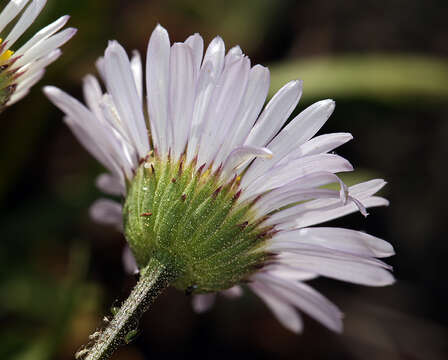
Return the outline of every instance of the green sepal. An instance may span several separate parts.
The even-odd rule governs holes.
[[[177,161],[163,160],[149,155],[138,168],[134,177],[127,185],[127,195],[123,209],[125,235],[140,268],[145,267],[151,258],[155,258],[176,271],[178,275],[173,285],[182,290],[192,289],[196,293],[224,290],[244,281],[255,271],[261,267],[271,257],[263,249],[263,245],[272,233],[272,229],[263,227],[254,207],[254,203],[240,203],[238,199],[241,192],[238,179],[224,179],[219,169],[213,172],[202,167],[196,169],[195,162],[185,165],[183,158]]]

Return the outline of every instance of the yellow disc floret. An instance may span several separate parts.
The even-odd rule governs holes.
[[[9,50],[5,50],[0,56],[0,62],[3,63],[9,60],[14,53],[14,51]],[[3,41],[4,40],[0,38],[0,45]]]

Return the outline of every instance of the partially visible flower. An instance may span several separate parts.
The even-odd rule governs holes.
[[[69,16],[64,16],[39,31],[18,49],[14,50],[14,46],[16,42],[35,20],[45,5],[47,0],[10,0],[0,14],[0,111],[23,98],[29,92],[30,88],[42,78],[45,71],[45,67],[56,60],[61,54],[59,47],[69,40],[77,31],[73,28],[68,28],[62,31],[58,32],[68,21]],[[5,28],[17,19],[9,33],[5,34]]]
[[[291,81],[278,91],[263,109],[269,86],[269,70],[261,65],[252,66],[239,47],[231,48],[226,55],[223,40],[218,37],[212,41],[203,55],[203,39],[196,33],[183,42],[171,45],[166,30],[157,25],[149,41],[146,63],[146,98],[143,91],[143,73],[140,56],[136,51],[130,60],[124,49],[115,41],[110,42],[97,67],[106,87],[105,94],[95,76],[88,75],[84,80],[84,94],[87,107],[57,88],[45,87],[45,93],[65,114],[65,120],[79,140],[111,173],[98,178],[97,184],[105,193],[124,196],[124,207],[109,200],[100,200],[91,209],[92,216],[99,221],[113,224],[124,231],[138,267],[143,268],[153,258],[175,272],[174,286],[196,296],[193,301],[196,311],[203,311],[212,305],[216,291],[232,297],[241,294],[240,284],[246,283],[270,308],[284,326],[295,332],[302,330],[302,321],[296,309],[304,311],[335,332],[342,329],[341,312],[325,298],[306,284],[307,280],[322,276],[364,285],[381,286],[393,283],[390,267],[376,258],[393,255],[393,248],[387,242],[362,232],[347,229],[313,226],[359,210],[365,215],[367,207],[388,205],[387,200],[373,195],[385,185],[384,180],[376,179],[347,188],[336,173],[352,170],[351,163],[331,151],[353,138],[350,134],[340,133],[314,136],[330,116],[335,106],[332,100],[320,101],[310,106],[285,125],[296,106],[302,93],[302,82]],[[125,257],[127,269],[136,270],[129,252]],[[332,183],[339,184],[339,192],[323,187]],[[145,115],[144,102],[150,118]]]

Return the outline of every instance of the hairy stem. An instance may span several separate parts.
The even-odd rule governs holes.
[[[86,360],[107,360],[119,346],[128,342],[128,335],[134,333],[137,327],[139,319],[154,301],[159,294],[174,280],[175,276],[167,267],[155,259],[151,259],[148,264],[140,273],[140,278],[129,296],[115,315],[106,328],[91,336],[94,340],[94,344],[85,348],[77,353],[76,358]]]

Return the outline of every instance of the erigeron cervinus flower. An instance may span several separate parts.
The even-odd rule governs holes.
[[[391,245],[369,234],[347,229],[315,226],[358,210],[365,215],[368,207],[388,205],[388,201],[375,195],[385,184],[384,180],[376,179],[347,188],[336,174],[352,170],[351,163],[331,151],[353,138],[349,133],[337,133],[315,136],[334,110],[333,100],[321,100],[305,109],[284,126],[299,101],[303,82],[294,80],[283,86],[264,107],[270,83],[268,68],[252,64],[237,45],[226,53],[223,40],[216,36],[205,50],[202,38],[196,33],[183,42],[171,44],[166,30],[158,25],[149,40],[144,73],[139,53],[133,52],[131,59],[116,41],[110,41],[103,57],[98,60],[97,67],[105,86],[105,92],[94,76],[88,75],[84,80],[85,105],[55,87],[45,87],[45,93],[65,114],[64,119],[78,139],[110,172],[98,178],[98,185],[105,193],[123,196],[123,204],[101,199],[92,208],[93,217],[121,228],[139,268],[144,269],[153,261],[171,274],[169,283],[179,289],[194,294],[196,309],[202,310],[209,306],[218,291],[235,297],[242,291],[238,286],[244,283],[264,301],[285,327],[297,332],[303,328],[298,310],[303,311],[334,331],[342,330],[341,313],[337,307],[307,284],[307,280],[322,276],[364,285],[381,286],[393,283],[390,267],[378,259],[394,254]],[[337,183],[340,190],[330,190],[323,186]]]
[[[0,13],[0,111],[23,98],[29,91],[31,87],[41,79],[45,71],[45,67],[56,60],[61,54],[59,47],[66,42],[76,33],[76,29],[70,28],[58,32],[66,23],[70,17],[64,16],[42,29],[18,48],[13,47],[23,34],[35,20],[46,4],[46,0],[10,0]],[[7,27],[13,27],[7,32]]]

